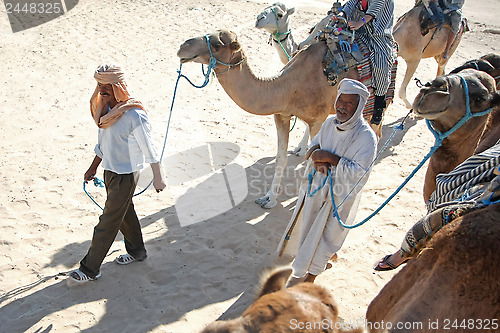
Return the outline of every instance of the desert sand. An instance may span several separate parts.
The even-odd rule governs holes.
[[[101,269],[103,275],[99,280],[75,287],[69,287],[64,276],[56,275],[75,269],[87,250],[100,210],[82,191],[83,175],[93,158],[98,129],[90,118],[89,99],[95,87],[93,71],[101,62],[117,62],[126,68],[130,91],[147,106],[153,125],[155,144],[161,150],[168,121],[179,65],[176,50],[187,39],[220,29],[228,29],[237,33],[255,73],[261,76],[270,76],[278,72],[282,66],[265,33],[254,28],[255,18],[270,2],[257,0],[222,1],[82,0],[67,14],[37,27],[13,33],[4,10],[0,16],[0,65],[2,88],[0,99],[1,129],[0,256],[0,332],[197,332],[213,320],[237,317],[251,302],[262,271],[282,262],[276,260],[276,247],[293,210],[304,167],[303,158],[291,154],[282,184],[284,190],[275,209],[265,210],[253,202],[267,191],[271,181],[276,147],[276,133],[272,116],[254,116],[239,108],[226,94],[215,79],[204,89],[196,89],[181,79],[176,95],[165,152],[165,173],[169,184],[167,190],[158,194],[151,189],[134,199],[149,255],[146,261],[125,266],[116,265],[111,261],[125,249],[119,235]],[[426,212],[422,194],[425,166],[384,210],[363,226],[351,231],[333,267],[318,277],[317,282],[331,289],[340,305],[340,316],[345,321],[362,320],[370,302],[395,272],[373,273],[372,266],[375,261],[398,248],[407,229]],[[403,131],[398,133],[375,165],[363,195],[357,220],[367,217],[400,184],[432,146],[433,139],[423,120],[409,118]],[[447,67],[447,71],[465,62],[490,52],[500,53],[498,11],[499,0],[467,0],[463,10],[472,31],[466,33]],[[295,40],[302,41],[311,26],[324,17],[332,1],[295,1],[297,10],[292,23]],[[408,111],[401,100],[397,97],[385,116],[381,146]],[[230,203],[218,201],[219,193],[206,190],[220,185],[221,175],[228,175],[234,196]],[[415,76],[425,82],[434,79],[437,66],[433,59],[422,60]],[[198,83],[204,81],[198,64],[186,64],[181,71]],[[299,122],[291,134],[289,150],[298,144],[305,126]],[[395,2],[397,18],[412,7],[414,0],[400,0]],[[102,205],[105,198],[104,190],[90,184],[86,187]],[[205,153],[224,150],[221,164]],[[397,87],[402,79],[406,64],[399,59]],[[418,91],[416,85],[411,82],[407,94],[412,101]],[[222,203],[213,211],[203,210],[211,202]],[[235,172],[221,172],[229,162]],[[195,199],[181,201],[198,190]],[[198,223],[188,216],[202,217]]]

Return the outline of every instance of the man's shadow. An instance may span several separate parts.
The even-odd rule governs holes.
[[[283,171],[282,188],[278,205],[270,210],[264,210],[253,201],[265,194],[271,184],[275,163],[274,158],[263,158],[245,169],[248,194],[244,200],[227,211],[198,223],[182,227],[174,204],[140,220],[143,228],[157,225],[156,231],[144,231],[149,256],[146,261],[122,267],[107,261],[101,268],[103,275],[98,281],[71,288],[63,280],[17,299],[2,307],[0,314],[0,331],[25,331],[31,328],[39,332],[49,332],[55,325],[50,318],[59,311],[81,312],[88,306],[104,308],[103,316],[77,328],[82,330],[147,331],[179,321],[186,314],[197,309],[238,298],[230,307],[222,311],[221,319],[228,319],[238,316],[252,303],[255,287],[262,271],[276,263],[276,248],[293,211],[298,190],[306,177],[304,158],[293,155],[288,156],[287,169]],[[72,267],[82,258],[89,246],[89,241],[67,245],[54,254],[49,266],[56,267],[61,265]],[[404,134],[417,121],[408,120],[404,130],[395,137],[388,149],[398,144]],[[5,295],[0,298],[0,304],[29,290],[29,287],[16,294]],[[394,124],[384,125],[382,139],[389,136]],[[155,295],[154,299],[164,300],[159,304],[153,301],[149,295]],[[384,153],[381,158],[392,155],[390,151]],[[82,320],[89,318],[88,313]]]
[[[253,201],[265,194],[272,179],[273,158],[264,158],[245,169],[249,191],[245,200],[228,211],[199,223],[181,227],[175,206],[165,208],[156,213],[141,219],[149,258],[143,262],[124,266],[115,265],[109,258],[101,267],[102,276],[99,280],[68,288],[65,278],[25,296],[19,297],[30,290],[29,286],[17,294],[5,295],[0,299],[1,303],[12,301],[2,307],[0,313],[0,331],[27,331],[48,332],[54,329],[62,329],[51,319],[60,311],[74,319],[78,317],[78,313],[85,313],[75,326],[82,331],[149,331],[159,326],[170,324],[180,320],[184,315],[194,310],[240,297],[236,308],[225,311],[227,316],[236,316],[247,306],[262,270],[272,266],[277,246],[293,210],[295,196],[302,181],[297,176],[304,158],[291,155],[288,162],[290,172],[284,172],[282,183],[285,190],[280,196],[278,205],[270,211],[263,209]],[[89,241],[66,245],[52,256],[49,267],[73,267],[88,251]],[[101,318],[93,315],[104,312]],[[140,200],[136,205],[140,211]]]

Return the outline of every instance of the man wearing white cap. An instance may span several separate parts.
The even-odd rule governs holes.
[[[344,78],[339,84],[337,99],[335,103],[336,115],[327,119],[323,124],[318,134],[313,138],[308,154],[315,169],[310,176],[310,182],[301,188],[293,215],[279,246],[278,252],[295,256],[292,266],[295,278],[305,277],[305,282],[313,282],[317,275],[325,270],[328,262],[342,246],[349,229],[342,227],[337,219],[348,225],[353,224],[363,188],[367,181],[368,173],[363,177],[375,157],[377,138],[370,126],[363,118],[362,112],[369,96],[367,88],[358,81]],[[342,203],[337,212],[338,218],[333,213],[332,192],[337,206]]]
[[[148,116],[141,102],[131,97],[127,89],[122,69],[116,65],[100,65],[94,73],[97,85],[90,102],[91,115],[99,128],[98,137],[98,143],[94,150],[96,155],[90,167],[83,176],[86,182],[95,178],[97,167],[101,164],[104,170],[104,180],[107,196],[103,212],[94,231],[91,245],[87,254],[80,263],[80,268],[71,272],[69,276],[72,281],[81,283],[97,279],[101,276],[100,267],[119,230],[123,234],[125,246],[127,253],[119,256],[114,261],[119,264],[127,264],[137,261],[143,261],[147,256],[142,236],[141,227],[133,205],[132,199],[138,179],[138,172],[147,163],[151,164],[154,176],[153,185],[157,192],[162,191],[166,186],[161,175],[158,155],[151,142],[151,130]]]

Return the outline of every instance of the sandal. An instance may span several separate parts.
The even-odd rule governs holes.
[[[136,258],[127,253],[125,254],[120,255],[114,259],[115,263],[122,265],[127,265],[137,260],[136,259]]]
[[[387,255],[381,260],[377,263],[375,264],[374,269],[374,270],[379,271],[387,271],[396,269],[396,268],[405,263],[409,260],[409,258],[405,259],[400,265],[396,265],[398,266],[392,264],[388,261],[391,256],[391,254]],[[388,266],[389,267],[382,267],[381,264]]]
[[[100,272],[93,278],[89,276],[83,272],[79,269],[77,269],[69,273],[69,278],[73,281],[77,283],[83,283],[96,280],[101,277],[101,272]]]

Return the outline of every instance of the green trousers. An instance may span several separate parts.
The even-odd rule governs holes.
[[[104,179],[107,195],[103,213],[99,218],[99,222],[94,229],[91,245],[86,255],[80,263],[80,270],[88,276],[93,278],[99,274],[100,267],[119,231],[123,233],[126,251],[132,256],[138,260],[143,260],[148,256],[144,244],[140,224],[132,202],[133,195],[137,184],[138,172],[127,174],[119,174],[106,170],[104,172]]]

